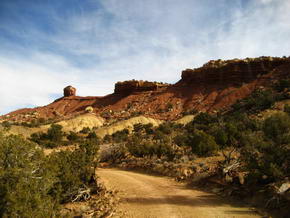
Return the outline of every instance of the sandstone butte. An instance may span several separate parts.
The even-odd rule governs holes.
[[[6,115],[1,116],[1,120],[20,121],[28,121],[32,118],[59,119],[63,119],[78,115],[83,113],[87,113],[86,108],[92,107],[94,114],[99,115],[105,118],[121,119],[125,119],[133,115],[137,115],[142,114],[148,117],[166,120],[174,120],[182,117],[182,112],[194,109],[200,111],[214,112],[227,109],[238,100],[248,96],[256,88],[268,86],[279,79],[290,75],[290,57],[261,57],[257,58],[235,59],[226,61],[220,60],[210,61],[199,68],[193,69],[187,69],[182,71],[181,78],[177,83],[173,84],[133,80],[116,83],[114,93],[101,97],[84,97],[76,96],[76,89],[70,85],[64,89],[64,96],[48,105],[41,107],[17,110]]]

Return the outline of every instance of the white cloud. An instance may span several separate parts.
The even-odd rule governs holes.
[[[60,15],[51,9],[49,11],[55,30],[53,34],[48,34],[36,28],[29,21],[25,32],[16,28],[8,28],[0,22],[0,27],[11,34],[26,40],[33,39],[32,44],[21,50],[16,46],[8,45],[13,49],[8,55],[0,50],[0,73],[1,77],[0,86],[0,113],[6,113],[8,109],[20,107],[27,104],[38,105],[48,104],[52,99],[51,94],[61,93],[64,86],[70,84],[76,86],[80,95],[104,95],[113,91],[115,81],[130,79],[140,79],[175,82],[180,78],[180,71],[186,68],[191,68],[199,66],[211,59],[223,59],[252,57],[265,55],[276,56],[289,55],[290,45],[289,41],[290,35],[290,2],[286,0],[250,0],[246,6],[243,0],[237,1],[231,1],[223,0],[219,1],[207,0],[203,1],[191,0],[178,1],[174,0],[123,1],[115,0],[102,0],[102,10],[85,11],[78,14],[70,14],[69,19],[62,19]]]

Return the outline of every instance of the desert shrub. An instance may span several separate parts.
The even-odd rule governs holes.
[[[49,128],[45,137],[49,140],[55,142],[59,142],[61,141],[64,134],[62,131],[62,126],[58,124],[52,124],[50,128]]]
[[[142,133],[140,132],[145,131],[146,134],[153,134],[154,130],[153,132],[153,124],[151,123],[146,124],[136,123],[138,124],[134,124],[133,129],[133,133]]]
[[[72,151],[63,151],[55,153],[49,156],[48,165],[54,167],[56,172],[57,182],[54,186],[51,192],[53,196],[57,199],[62,203],[70,201],[77,195],[79,189],[89,185],[93,181],[92,178],[93,178],[97,163],[96,156],[99,146],[91,140],[87,140],[87,141],[80,145],[79,149]]]
[[[192,152],[200,156],[210,156],[214,154],[218,149],[219,148],[215,141],[213,136],[209,135],[204,132],[199,130],[195,130],[195,132],[191,135],[189,136],[188,143],[191,148],[192,148]]]
[[[87,134],[92,130],[88,127],[83,127],[83,128],[80,132],[80,133]]]
[[[280,91],[284,91],[284,89],[289,88],[290,88],[290,80],[284,79],[280,80],[279,79],[278,83],[275,84],[274,87],[277,91],[282,92]]]
[[[141,116],[141,115],[145,113],[141,111],[134,111],[131,113],[131,117]]]
[[[266,183],[282,180],[284,177],[289,176],[290,168],[290,149],[288,145],[277,143],[266,139],[262,134],[254,133],[249,135],[245,135],[243,140],[244,146],[241,151],[243,161],[246,163],[247,170],[251,171],[250,172],[249,177],[249,182],[251,183],[264,182],[262,183],[268,182]]]
[[[86,138],[88,139],[92,139],[98,141],[100,141],[100,139],[97,135],[96,132],[93,131],[89,132],[89,133]]]
[[[110,162],[114,163],[125,158],[128,152],[128,151],[127,147],[123,144],[113,144],[106,147],[103,147],[100,154],[100,162]]]
[[[143,141],[139,138],[135,137],[134,136],[131,140],[126,143],[126,148],[128,149],[129,153],[133,155],[133,156],[140,157],[149,156],[151,151],[150,150],[151,145],[152,147],[152,143],[146,142],[148,143],[141,142]]]
[[[248,97],[240,101],[239,101],[232,106],[235,112],[236,111],[242,111],[247,113],[251,113],[267,109],[272,107],[276,100],[276,97],[274,92],[270,90],[256,90]]]
[[[225,133],[226,133],[228,137],[227,144],[232,146],[236,146],[237,145],[237,141],[238,141],[240,137],[240,133],[241,133],[238,128],[237,123],[231,122],[227,122],[225,125]]]
[[[100,115],[102,118],[109,119],[111,118],[111,113],[108,111],[104,111],[100,113]]]
[[[228,145],[229,137],[227,133],[224,129],[220,128],[216,130],[213,135],[215,139],[216,143],[222,147],[224,147]]]
[[[36,144],[27,141],[17,136],[5,136],[0,135],[0,217],[53,217],[56,215],[57,201],[49,194],[56,181],[52,170],[46,167],[45,157],[41,149],[37,148]]]
[[[129,131],[128,129],[124,129],[120,131],[118,131],[112,134],[112,137],[113,141],[118,143],[121,142],[126,141],[128,139]]]
[[[190,109],[192,110],[188,110],[183,112],[182,113],[183,116],[190,115],[194,115],[198,113],[199,111],[195,109]]]
[[[157,128],[156,131],[159,131],[163,133],[164,134],[170,134],[172,133],[174,124],[169,122],[164,123],[160,124]]]
[[[136,123],[138,124],[134,124],[133,127],[133,132],[136,133],[141,132],[143,129],[143,125],[140,123]]]
[[[46,119],[44,118],[38,118],[38,123],[41,124],[45,124],[46,123]]]
[[[289,116],[290,114],[290,105],[288,104],[287,103],[284,107],[284,112],[288,114]]]
[[[144,140],[141,140],[141,139],[137,137],[133,137],[130,141],[126,143],[126,146],[129,152],[130,153],[134,156],[139,157],[151,156],[155,155],[159,157],[163,156],[167,157],[171,159],[174,157],[174,153],[172,145],[167,141]]]
[[[173,139],[174,143],[178,145],[179,146],[187,146],[188,144],[188,135],[184,134],[180,134],[176,135]]]
[[[204,112],[199,113],[194,119],[193,122],[197,124],[201,124],[206,125],[213,123],[217,121],[217,119],[215,115],[211,115],[211,114]]]
[[[158,108],[156,112],[159,113],[164,113],[165,111],[166,110],[162,108]]]
[[[167,136],[168,135],[164,133],[159,130],[155,130],[153,134],[153,139],[156,140],[164,140]]]
[[[174,106],[170,101],[168,104],[167,102],[166,109],[167,111],[171,111],[174,107]]]
[[[105,143],[109,143],[112,142],[112,136],[108,134],[106,134],[103,139],[104,144]]]
[[[12,125],[11,124],[9,121],[3,121],[1,124],[3,127],[8,129],[11,128]]]
[[[32,128],[33,127],[38,127],[46,123],[47,122],[45,118],[40,118],[36,119],[33,119],[29,122],[22,122],[21,125],[24,126]]]
[[[148,124],[143,125],[143,127],[145,131],[146,134],[150,135],[154,133],[153,126],[153,124],[152,123],[148,123]]]
[[[80,145],[78,149],[71,151],[63,151],[45,156],[41,148],[36,144],[17,136],[3,136],[0,132],[0,217],[58,217],[58,204],[70,201],[79,193],[80,188],[86,188],[93,180],[97,162],[96,155],[99,148],[95,140],[88,139]]]
[[[72,131],[70,131],[70,133],[66,136],[69,141],[74,142],[78,141],[80,138],[77,134],[78,133],[76,133]]]
[[[43,133],[37,132],[32,134],[31,135],[29,139],[34,142],[38,144],[40,144],[41,140],[43,140],[43,135],[42,137]]]
[[[62,126],[57,124],[52,124],[51,126],[46,133],[39,132],[31,134],[30,139],[31,141],[35,142],[44,147],[49,148],[53,148],[57,147],[61,145],[66,145],[62,139],[64,135],[64,133],[62,130]]]
[[[284,113],[278,113],[269,117],[264,121],[262,131],[257,131],[250,134],[244,134],[241,140],[243,146],[241,150],[242,158],[246,164],[247,169],[250,171],[249,178],[249,182],[254,183],[261,182],[266,183],[278,181],[282,180],[284,177],[289,176],[290,168],[290,146],[289,148],[290,140],[290,118],[288,114]]]
[[[290,143],[289,137],[290,125],[290,116],[285,113],[277,113],[266,119],[263,126],[263,130],[265,134],[266,137],[276,142],[281,143]]]

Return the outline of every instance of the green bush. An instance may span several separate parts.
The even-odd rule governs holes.
[[[97,163],[97,154],[99,147],[95,139],[88,139],[79,146],[76,150],[70,151],[63,151],[46,156],[44,155],[43,151],[37,144],[27,141],[20,137],[16,136],[3,136],[0,132],[0,217],[54,217],[59,216],[58,212],[59,204],[70,201],[75,198],[81,188],[88,187],[94,180],[94,176]],[[33,138],[39,138],[36,133]],[[48,143],[52,142],[47,140]]]
[[[80,132],[80,133],[87,134],[92,130],[88,127],[83,127],[83,128]]]
[[[195,109],[190,109],[192,110],[188,110],[183,112],[182,113],[183,116],[190,115],[194,115],[198,113],[199,111]]]
[[[284,107],[284,112],[288,114],[289,116],[290,114],[290,105],[288,104],[287,103]]]
[[[225,147],[227,146],[229,141],[229,137],[226,131],[220,128],[214,133],[214,135],[216,143],[220,145],[221,147]]]
[[[277,97],[273,91],[269,90],[256,90],[248,97],[238,102],[232,106],[235,112],[236,111],[242,111],[248,113],[252,113],[267,109],[272,107],[274,104],[276,100],[276,96]]]
[[[268,182],[268,183],[281,180],[288,175],[289,177],[290,167],[290,149],[288,145],[278,143],[268,140],[261,134],[255,133],[249,135],[245,135],[243,140],[244,146],[241,151],[242,157],[247,168],[250,172],[249,177],[249,182],[251,183],[264,182],[262,183]]]
[[[189,144],[192,149],[192,152],[200,156],[210,156],[214,154],[215,154],[219,147],[218,146],[215,141],[213,136],[209,135],[202,131],[196,130],[195,131],[189,138]]]
[[[54,186],[52,190],[52,195],[62,203],[70,201],[75,197],[79,189],[85,186],[88,186],[92,180],[96,167],[97,161],[96,156],[99,146],[93,141],[89,140],[80,145],[79,149],[72,151],[63,151],[54,153],[48,157],[48,166],[52,166],[55,168],[57,180],[58,181]]]
[[[217,118],[215,116],[205,112],[202,112],[200,113],[195,117],[193,122],[197,124],[201,124],[206,125],[213,123],[217,121]]]
[[[70,133],[66,136],[69,141],[74,142],[78,141],[80,138],[77,133],[76,133],[72,131],[70,131]]]
[[[57,124],[52,124],[51,126],[46,133],[39,132],[31,134],[30,139],[31,141],[35,142],[44,147],[49,148],[53,148],[57,147],[61,145],[65,145],[65,144],[62,139],[65,134],[64,133],[62,130],[62,126]]]
[[[156,130],[157,131],[159,131],[164,134],[170,134],[172,133],[174,124],[169,122],[165,122],[167,123],[163,123],[158,126]]]
[[[277,113],[269,117],[263,122],[263,126],[262,131],[258,131],[242,135],[241,142],[243,146],[241,150],[242,158],[246,164],[247,170],[251,171],[250,172],[249,177],[249,182],[254,183],[261,182],[265,183],[275,182],[283,180],[287,176],[289,176],[290,168],[290,118],[288,114],[281,112],[282,113]]]
[[[112,135],[106,134],[103,139],[103,141],[104,143],[108,143],[112,142]]]
[[[113,144],[107,147],[102,149],[100,155],[100,162],[109,162],[114,163],[121,160],[126,157],[127,153],[128,155],[128,150],[126,146],[123,144]]]
[[[92,139],[98,141],[100,141],[100,139],[97,135],[96,132],[93,131],[89,132],[89,133],[86,138],[88,139]]]
[[[163,156],[167,157],[167,158],[171,159],[175,156],[174,151],[172,145],[168,142],[164,141],[144,140],[139,139],[141,138],[133,137],[132,140],[125,144],[129,152],[130,153],[134,156],[139,157],[153,156],[154,155],[158,156],[159,158]]]
[[[0,124],[3,126],[3,127],[8,129],[11,128],[12,125],[11,124],[9,121],[5,121]]]
[[[188,141],[188,134],[187,136],[184,132],[184,134],[180,134],[175,136],[173,140],[175,144],[177,144],[179,146],[187,146],[189,144]]]
[[[50,128],[49,128],[45,137],[49,140],[55,142],[61,142],[62,138],[64,134],[62,131],[63,126],[56,124],[52,124]]]
[[[167,102],[166,109],[167,111],[171,111],[174,107],[174,106],[170,101],[168,104]]]
[[[112,137],[113,141],[118,143],[121,142],[126,141],[128,139],[129,131],[128,129],[124,129],[120,131],[118,131],[112,134]]]
[[[53,173],[50,169],[46,167],[45,157],[41,149],[37,148],[35,144],[27,141],[17,136],[5,136],[0,135],[0,217],[54,217],[56,214],[56,210],[58,203],[50,194],[50,192],[56,181]]]
[[[138,124],[134,124],[133,128],[133,132],[136,133],[141,132],[143,129],[143,125],[140,123],[136,123]]]
[[[274,88],[278,91],[280,92],[285,90],[283,89],[290,88],[290,80],[283,79],[279,81],[277,82],[279,83],[275,84]]]
[[[144,129],[146,133],[147,134],[153,134],[153,125],[152,123],[146,124],[136,123],[138,124],[134,124],[133,129],[133,133],[141,133]]]
[[[263,126],[263,130],[265,134],[266,137],[276,142],[281,143],[290,143],[290,141],[287,139],[290,137],[288,137],[290,129],[290,118],[288,114],[284,113],[277,113],[266,119]]]
[[[145,131],[146,134],[150,135],[154,133],[153,129],[153,125],[154,124],[151,123],[143,125],[143,127]]]

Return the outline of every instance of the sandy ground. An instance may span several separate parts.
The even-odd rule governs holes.
[[[214,218],[242,218],[261,217],[249,208],[231,204],[224,199],[212,194],[188,188],[185,184],[177,183],[172,179],[164,177],[160,177],[144,174],[128,171],[124,171],[117,169],[98,169],[97,174],[109,189],[119,191],[119,196],[121,200],[119,209],[124,212],[124,217],[133,218],[190,218],[203,218],[207,217]]]

